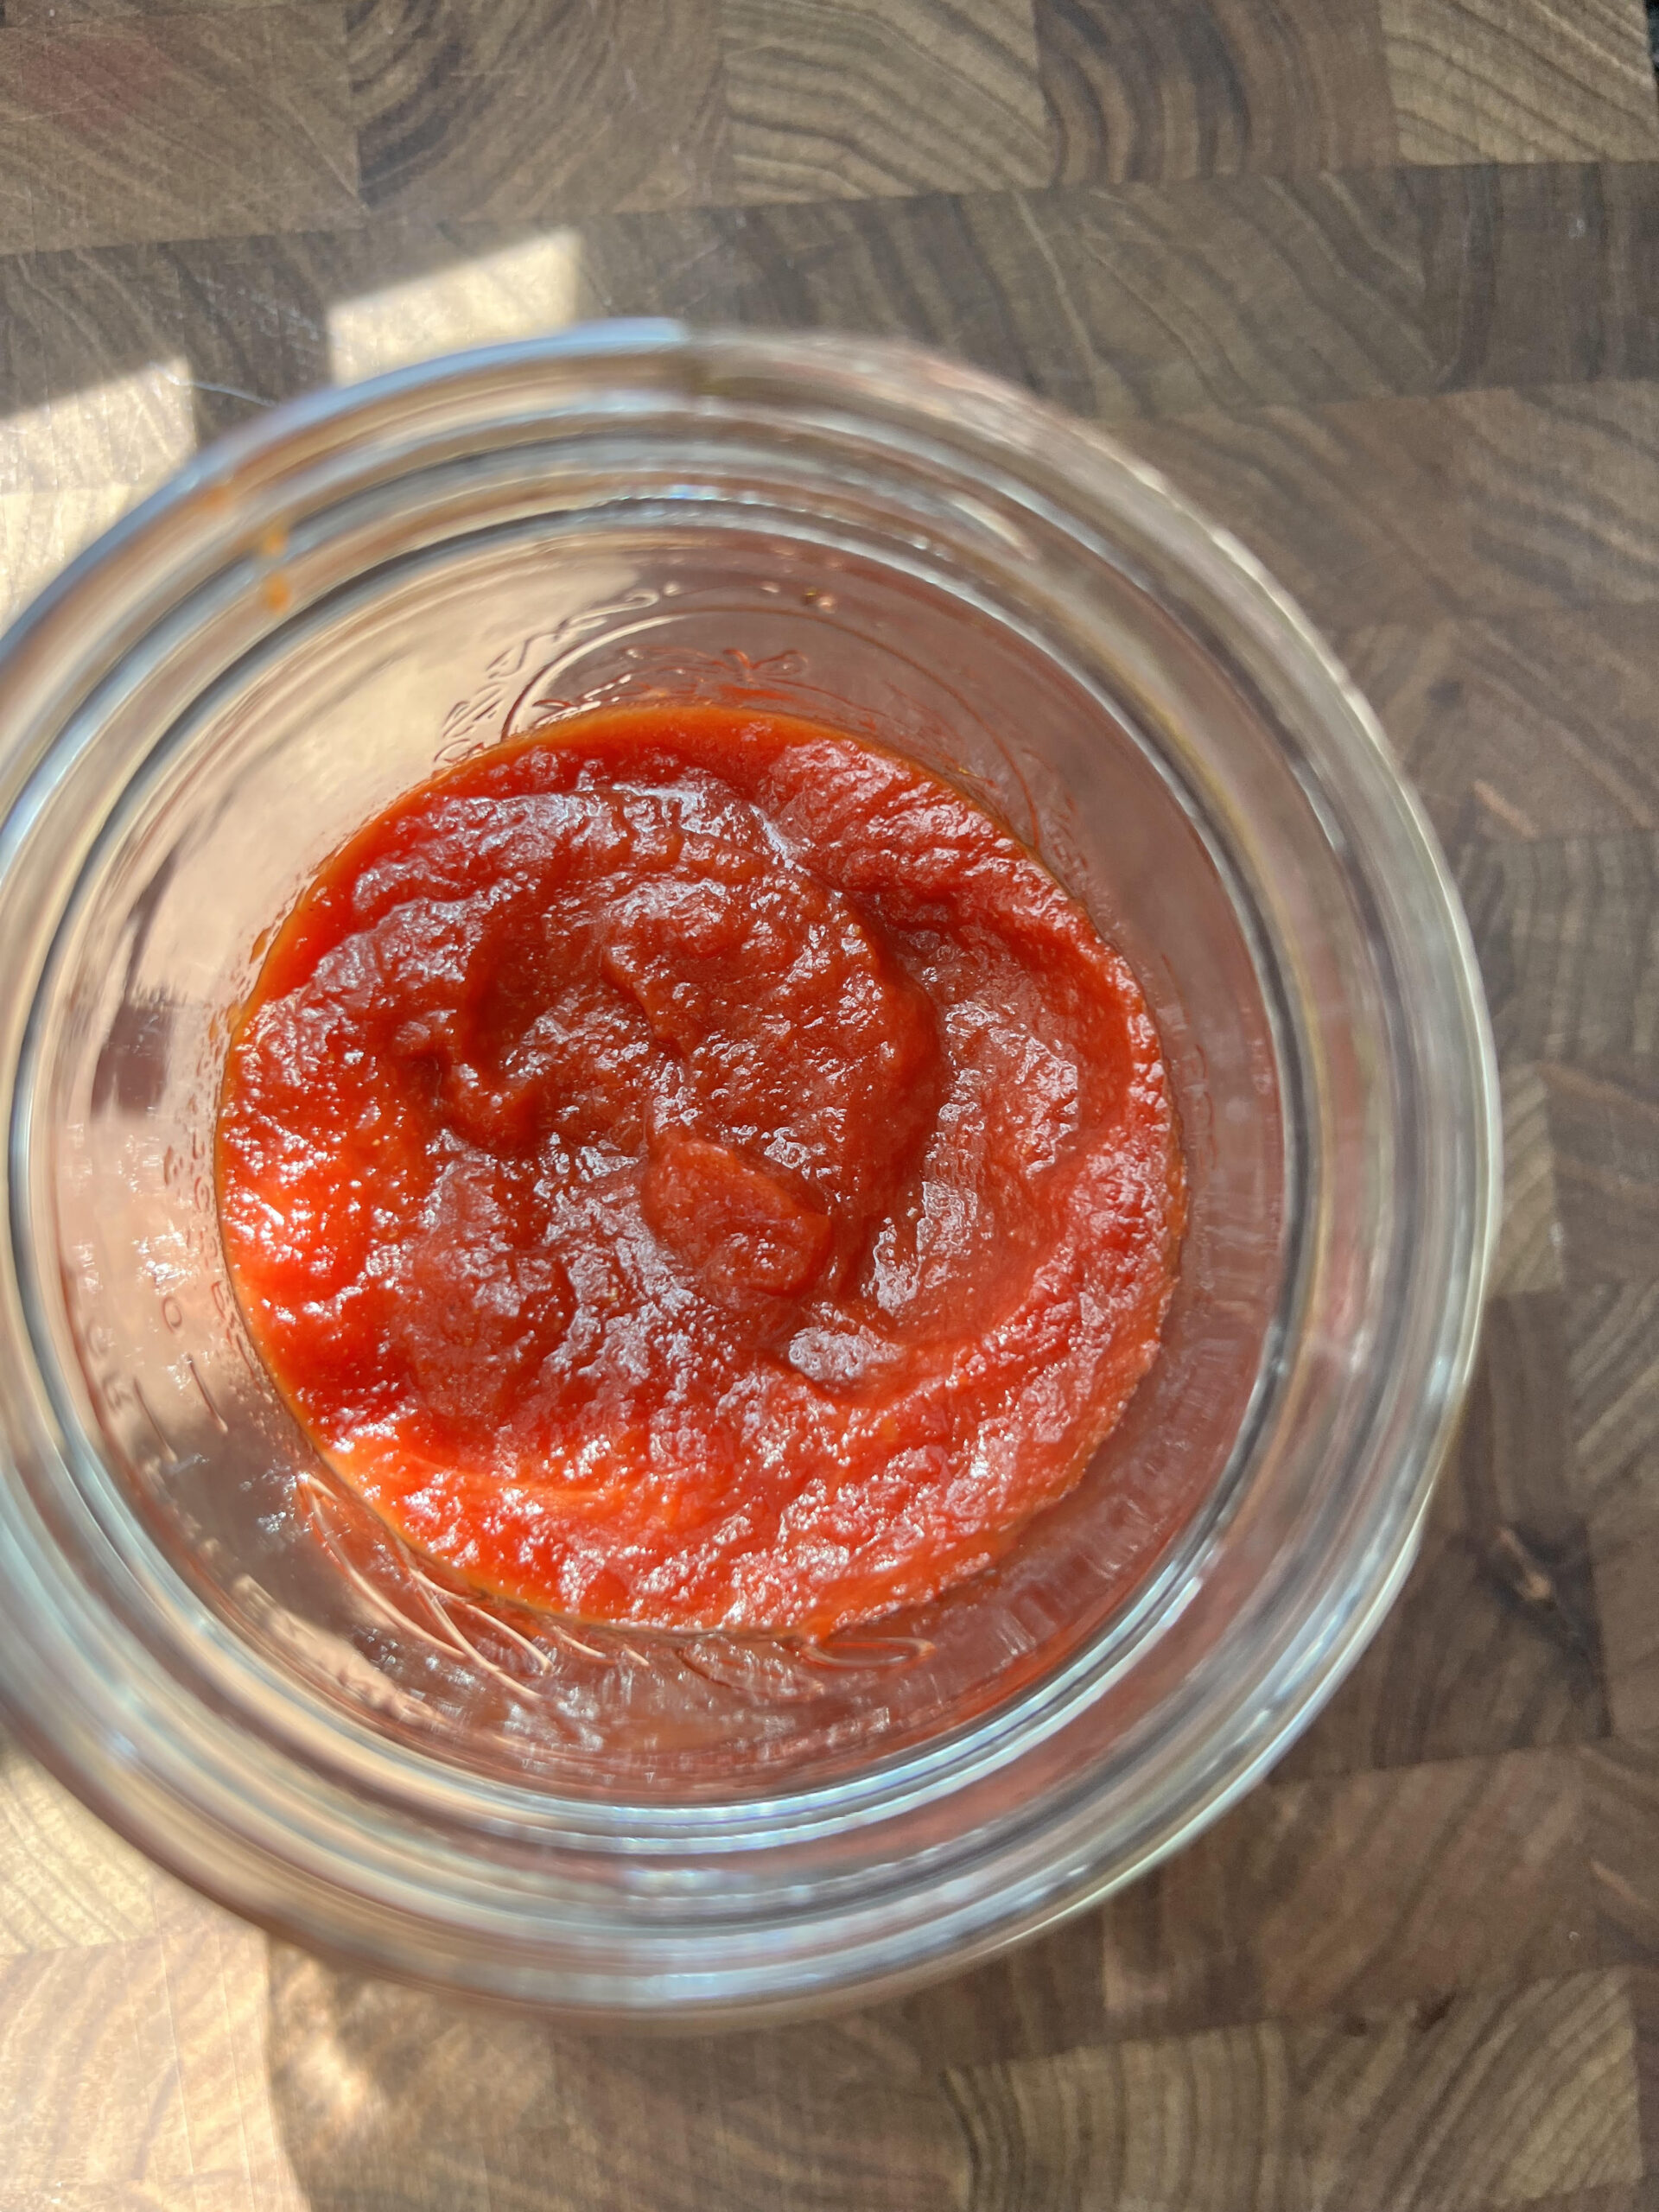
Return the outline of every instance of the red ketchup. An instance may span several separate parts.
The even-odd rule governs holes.
[[[1032,1516],[1070,1490],[1155,1355],[1184,1217],[1183,1172],[1158,1035],[1132,971],[1032,854],[959,791],[914,765],[828,728],[742,707],[654,705],[592,713],[433,779],[372,819],[321,871],[276,937],[230,1046],[217,1135],[220,1223],[243,1313],[272,1376],[326,1459],[410,1542],[480,1588],[596,1621],[817,1634],[932,1597],[994,1561]]]

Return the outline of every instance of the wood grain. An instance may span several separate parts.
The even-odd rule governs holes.
[[[265,2203],[243,2176],[229,2173],[176,2177],[160,2183],[79,2187],[0,2193],[0,2212],[264,2212]]]
[[[1659,1737],[1636,1736],[1586,1749],[1582,1756],[1589,1869],[1598,1917],[1598,1952],[1605,1961],[1624,1960],[1651,1968],[1659,1966]]]
[[[921,335],[1102,420],[1427,394],[1454,389],[1646,374],[1659,365],[1659,194],[1649,175],[1576,167],[1521,173],[1488,170],[1396,171],[1002,194],[990,192],[696,212],[661,219],[599,219],[582,226],[583,266],[599,302],[612,313],[672,310],[700,322],[728,319]]]
[[[1574,1294],[1566,1304],[1569,1351],[1568,1415],[1573,1440],[1573,1485],[1584,1505],[1593,1504],[1605,1484],[1641,1452],[1659,1449],[1659,1287],[1650,1281],[1599,1286]]]
[[[1546,1092],[1560,1211],[1569,1280],[1659,1281],[1659,1068],[1592,1065],[1586,1066],[1544,1066],[1541,1071]]]
[[[1193,499],[1236,532],[1277,575],[1318,621],[1338,630],[1382,620],[1433,621],[1468,589],[1473,569],[1466,518],[1453,479],[1455,432],[1444,400],[1356,400],[1318,408],[1268,408],[1242,415],[1205,411],[1173,421],[1121,425],[1122,440],[1180,484]]]
[[[1606,296],[1598,346],[1604,365],[1629,366],[1659,322],[1643,291],[1616,274],[1654,261],[1593,225],[1570,237],[1585,171],[1540,172],[1557,190],[1544,243],[1510,244],[1506,256],[1487,257],[1495,218],[1471,227],[1465,172],[1433,176],[1431,194],[1390,176],[1207,183],[1115,192],[1004,194],[588,219],[566,250],[577,278],[572,311],[677,311],[703,321],[728,318],[918,334],[1105,419],[1430,392],[1499,370],[1546,376],[1567,357],[1560,334],[1585,327],[1579,299]],[[480,221],[443,226],[401,219],[365,229],[0,262],[18,397],[60,389],[67,378],[179,352],[191,361],[204,433],[251,404],[305,388],[329,366],[321,332],[332,301],[537,245],[512,225]],[[502,335],[512,315],[490,315],[486,287],[445,337],[459,344]],[[1518,362],[1503,329],[1524,324],[1533,335],[1531,360]],[[379,47],[397,49],[392,29],[378,25]]]
[[[1564,1285],[1563,1236],[1557,1201],[1548,1092],[1537,1068],[1522,1065],[1502,1070],[1500,1078],[1503,1112],[1503,1204],[1498,1244],[1493,1264],[1491,1292],[1497,1298],[1560,1289]]]
[[[1659,153],[1659,114],[1656,114],[1642,10],[1634,0],[1378,0],[1388,73],[1398,126],[1399,156],[1408,164],[1481,161],[1515,162],[1555,159],[1653,160]]]
[[[1459,847],[1470,835],[1510,841],[1659,829],[1659,755],[1653,744],[1649,702],[1659,683],[1659,629],[1649,607],[1599,605],[1580,609],[1369,626],[1338,639],[1344,658],[1371,702],[1446,843]]]
[[[1109,1971],[1103,1972],[1101,1927],[1114,1925],[1109,1911],[1040,1936],[976,1970],[835,2024],[836,2034],[896,2077],[925,2082],[948,2068],[1003,2059],[1043,2057],[1101,2041],[1117,2031],[1121,2014],[1110,2000]],[[807,2026],[791,2030],[792,2059],[804,2067],[823,2063],[826,2029]],[[1123,1900],[1135,1920],[1143,1901],[1138,1889]]]
[[[725,76],[730,110],[733,197],[760,201],[820,200],[1046,184],[1053,172],[1048,124],[1039,85],[1031,0],[720,0]]]
[[[1636,1969],[1627,1975],[1627,1986],[1636,2029],[1636,2061],[1639,2106],[1649,2165],[1648,2187],[1654,2187],[1652,2149],[1659,2133],[1659,1974],[1649,1969]]]
[[[160,1943],[152,1939],[32,1953],[0,1963],[0,2109],[9,2113],[7,2177],[13,2188],[42,2188],[54,2183],[164,2183],[190,2174],[190,2158],[177,2092],[177,2059],[167,2005]]]
[[[1440,372],[1425,315],[1425,291],[1414,207],[1389,181],[1341,177],[1290,181],[1250,177],[1230,181],[1058,196],[1028,201],[1031,238],[1052,286],[1056,316],[1084,338],[1092,370],[1091,410],[1105,420],[1324,402],[1433,391]]]
[[[1241,0],[1037,0],[1036,22],[1044,86],[1055,121],[1059,181],[1179,181],[1251,171],[1281,175],[1382,167],[1398,158],[1395,115],[1378,20],[1370,4],[1336,10],[1319,0],[1281,0],[1268,7]]]
[[[1659,1292],[1651,1273],[1645,1281],[1601,1285],[1573,1294],[1567,1303],[1573,1482],[1586,1516],[1595,1566],[1597,1607],[1611,1718],[1621,1733],[1659,1727],[1659,1611],[1652,1603],[1651,1548],[1659,1537]]]
[[[599,296],[613,312],[635,312],[647,301],[702,321],[728,318],[923,335],[1100,419],[1436,389],[1440,369],[1426,323],[1418,209],[1391,181],[1341,178],[1286,184],[1259,179],[1174,188],[975,195],[748,210],[679,218],[671,229],[633,220],[593,224],[583,230],[585,266]]]
[[[195,442],[190,376],[183,359],[175,356],[79,391],[46,399],[37,407],[20,409],[0,423],[0,493],[91,490],[110,484],[143,489],[187,461]]]
[[[218,11],[223,10],[289,4],[289,0],[5,0],[4,20],[10,27],[61,30],[83,22],[111,21],[128,17]]]
[[[391,215],[417,214],[425,219],[500,219],[519,223],[561,219],[594,207],[671,206],[715,195],[726,158],[726,121],[715,0],[618,0],[603,10],[575,0],[355,0],[348,14],[351,96],[365,205]]]
[[[1529,2200],[1529,2212],[1659,2212],[1659,2196],[1650,2177],[1631,2183],[1620,2183],[1580,2190]]]
[[[1649,523],[1659,486],[1659,383],[1608,381],[1544,389],[1470,392],[1448,397],[1460,500],[1466,516],[1471,552],[1470,600],[1514,607],[1533,604],[1548,607],[1616,601],[1650,603],[1659,595],[1659,553]]]
[[[1466,849],[1459,861],[1460,879],[1472,917],[1501,1058],[1582,1064],[1608,1059],[1643,1060],[1659,1052],[1659,832],[1478,842]]]
[[[248,412],[312,386],[327,372],[316,302],[296,293],[289,272],[308,240],[297,238],[190,240],[0,257],[1,473],[21,439],[40,436],[48,422],[76,423],[75,475],[56,471],[56,482],[122,481],[146,488],[175,466],[181,417],[204,440]]]
[[[1560,1476],[1567,1457],[1567,1344],[1563,1300],[1542,1295],[1496,1299],[1489,1307],[1480,1360],[1459,1448],[1437,1491],[1420,1558],[1395,1609],[1343,1688],[1283,1763],[1285,1775],[1325,1776],[1599,1738],[1606,1727],[1597,1592],[1586,1522]]]
[[[267,2076],[268,2006],[267,1940],[169,1879],[154,1878],[154,1907],[168,2014],[177,2050],[177,2098],[192,2174],[220,2177],[245,2186],[262,2212],[304,2212],[304,2200],[293,2178]]]
[[[1586,382],[1609,377],[1648,378],[1659,370],[1659,175],[1654,165],[1536,164],[1522,168],[1487,165],[1402,169],[1397,174],[1420,213],[1426,290],[1433,302],[1442,387]]]
[[[533,2020],[459,2010],[443,2000],[339,1973],[296,1954],[278,1951],[272,1962],[269,2053],[275,2108],[296,2177],[313,2212],[385,2202],[411,2212],[597,2211],[625,2207],[682,2212],[709,2203],[747,2212],[843,2202],[886,2212],[944,2212],[966,2198],[968,2152],[957,2120],[938,2082],[899,2076],[832,2032],[817,2039],[807,2065],[798,2040],[757,2034],[662,2044],[627,2037],[561,2037]]]
[[[348,103],[343,16],[336,5],[308,5],[127,20],[61,31],[0,27],[0,253],[168,238],[250,233],[357,220],[356,154]]]
[[[1276,1783],[1258,1793],[1145,1883],[1108,1905],[1102,1918],[1104,1991],[1112,2033],[1134,2036],[1327,2013],[1370,2014],[1483,1986],[1517,1985],[1575,1968],[1589,1961],[1592,1908],[1578,1753],[1564,1749],[1435,1762],[1326,1781]],[[1408,1859],[1420,1878],[1404,1889],[1394,1873]]]
[[[1611,1722],[1618,1735],[1626,1736],[1659,1729],[1659,1611],[1653,1604],[1652,1548],[1659,1542],[1659,1452],[1643,1452],[1632,1456],[1601,1488],[1589,1515],[1589,1535],[1595,1561],[1596,1594]]]
[[[1268,2024],[1155,2041],[1130,2041],[1061,2056],[1044,2064],[1020,2062],[946,2076],[971,2149],[970,2212],[1015,2212],[1015,2208],[1039,2205],[1054,2212],[1091,2212],[1101,2205],[1182,2206],[1189,2212],[1268,2212],[1298,2202],[1300,2194],[1291,2137],[1291,2067],[1284,2030]]]
[[[108,1946],[146,1939],[156,1933],[151,1871],[146,1863],[111,1834],[16,1746],[0,1743],[0,1959],[22,1958],[53,1951]]]
[[[1535,1982],[1518,1993],[1469,1994],[1442,2008],[1402,2011],[1375,2022],[1341,2020],[1295,2034],[1296,2076],[1312,2201],[1353,2212],[1391,2212],[1400,2204],[1452,2212],[1454,2208],[1512,2205],[1572,2189],[1635,2183],[1643,2177],[1632,2012],[1623,1980],[1615,1972],[1594,1972]]]

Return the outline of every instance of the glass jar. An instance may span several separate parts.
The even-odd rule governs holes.
[[[1109,442],[990,378],[891,344],[614,325],[437,362],[294,404],[215,447],[73,564],[0,648],[0,936],[8,949],[0,1071],[10,1137],[0,1390],[0,1691],[19,1728],[75,1790],[154,1857],[245,1915],[366,1965],[595,2018],[709,2021],[893,1991],[1046,1925],[1147,1868],[1245,1789],[1340,1681],[1402,1579],[1469,1370],[1493,1224],[1499,1152],[1491,1053],[1470,942],[1441,859],[1364,706],[1301,616],[1243,550]],[[648,696],[760,697],[895,742],[986,798],[1086,904],[1136,967],[1162,1028],[1190,1166],[1191,1225],[1160,1361],[1074,1494],[1034,1523],[1000,1567],[928,1608],[814,1644],[600,1630],[480,1600],[410,1554],[329,1475],[283,1408],[242,1329],[216,1231],[211,1135],[228,1019],[255,974],[262,936],[342,836],[435,765],[595,702]],[[1135,1497],[1180,1503],[1181,1533],[1158,1548]]]

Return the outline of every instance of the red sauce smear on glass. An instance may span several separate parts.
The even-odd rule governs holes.
[[[1032,1515],[1068,1491],[1154,1357],[1184,1214],[1183,1175],[1157,1033],[1132,972],[1037,860],[968,797],[914,765],[824,727],[740,707],[651,706],[591,714],[435,778],[374,817],[320,873],[276,938],[230,1046],[219,1126],[219,1217],[244,1313],[277,1384],[328,1461],[408,1541],[481,1588],[585,1618],[664,1627],[823,1633],[939,1592],[994,1560]]]

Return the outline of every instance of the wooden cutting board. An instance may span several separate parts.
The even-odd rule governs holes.
[[[0,1759],[0,2212],[507,2212],[513,2207],[607,2211],[1458,2212],[1524,2204],[1582,2212],[1659,2208],[1659,115],[1638,0],[9,0],[0,13],[0,606],[16,602],[201,437],[291,391],[448,346],[604,311],[911,334],[969,358],[1103,421],[1239,531],[1328,627],[1376,703],[1452,853],[1479,942],[1502,1057],[1510,1160],[1503,1251],[1477,1390],[1417,1572],[1357,1673],[1270,1781],[1193,1848],[1109,1907],[974,1975],[835,2024],[726,2039],[583,2041],[337,1972],[252,1933],[149,1870],[11,1749]]]

